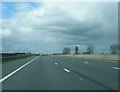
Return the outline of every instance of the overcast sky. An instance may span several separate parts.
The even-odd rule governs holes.
[[[103,3],[98,2],[98,3],[93,2],[89,3],[76,2],[72,3],[68,2],[67,3],[63,2],[62,3],[48,2],[33,2],[29,3],[9,2],[5,2],[3,3],[2,4],[2,16],[0,20],[2,20],[2,42],[3,40],[2,48],[3,52],[26,52],[45,53],[62,52],[63,48],[65,47],[69,47],[73,50],[71,51],[73,52],[75,45],[79,46],[80,53],[81,52],[85,51],[88,45],[96,47],[95,48],[95,53],[99,53],[103,52],[107,53],[109,52],[109,48],[111,44],[116,44],[118,41],[118,7],[118,3],[113,2]]]

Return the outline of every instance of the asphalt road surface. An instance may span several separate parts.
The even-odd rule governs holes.
[[[8,62],[3,62],[3,67],[2,69],[3,73],[3,77],[0,81],[2,84],[3,91],[4,90],[117,90],[118,88],[118,74],[120,69],[118,66],[118,62],[111,61],[107,61],[88,59],[82,58],[68,57],[58,56],[54,56],[50,55],[52,56],[36,56],[23,59],[16,60]]]

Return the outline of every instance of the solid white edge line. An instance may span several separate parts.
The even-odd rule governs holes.
[[[118,69],[116,70],[120,69],[120,68],[116,67],[111,67],[114,69]]]
[[[23,65],[17,69],[6,76],[1,79],[0,80],[0,84],[2,82],[17,72],[26,66],[39,57],[38,55],[36,58],[35,56],[35,58],[31,60],[27,63]]]
[[[70,71],[67,69],[65,69],[63,70],[69,73]]]

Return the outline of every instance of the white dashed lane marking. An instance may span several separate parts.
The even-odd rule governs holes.
[[[67,69],[65,69],[63,70],[69,73],[70,71]]]
[[[85,64],[89,64],[89,62],[84,62]]]
[[[55,65],[58,65],[58,63],[55,63]]]
[[[73,58],[72,61],[75,61]]]
[[[113,69],[118,70],[120,69],[120,68],[116,67],[112,67]]]
[[[80,80],[83,80],[81,77]]]

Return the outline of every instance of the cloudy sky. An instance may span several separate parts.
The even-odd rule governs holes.
[[[63,48],[65,47],[69,47],[71,48],[73,53],[73,51],[75,46],[79,46],[79,48],[80,52],[81,52],[85,51],[87,46],[94,46],[95,48],[95,53],[99,53],[103,52],[107,53],[109,52],[109,48],[111,44],[116,44],[118,41],[118,7],[118,3],[112,2],[102,2],[104,3],[96,2],[66,2],[68,3],[62,2],[26,2],[28,3],[22,2],[23,3],[17,2],[3,2],[1,7],[2,11],[2,16],[0,20],[2,20],[2,29],[0,33],[2,32],[2,51],[5,52],[26,52],[45,53],[62,52]]]

